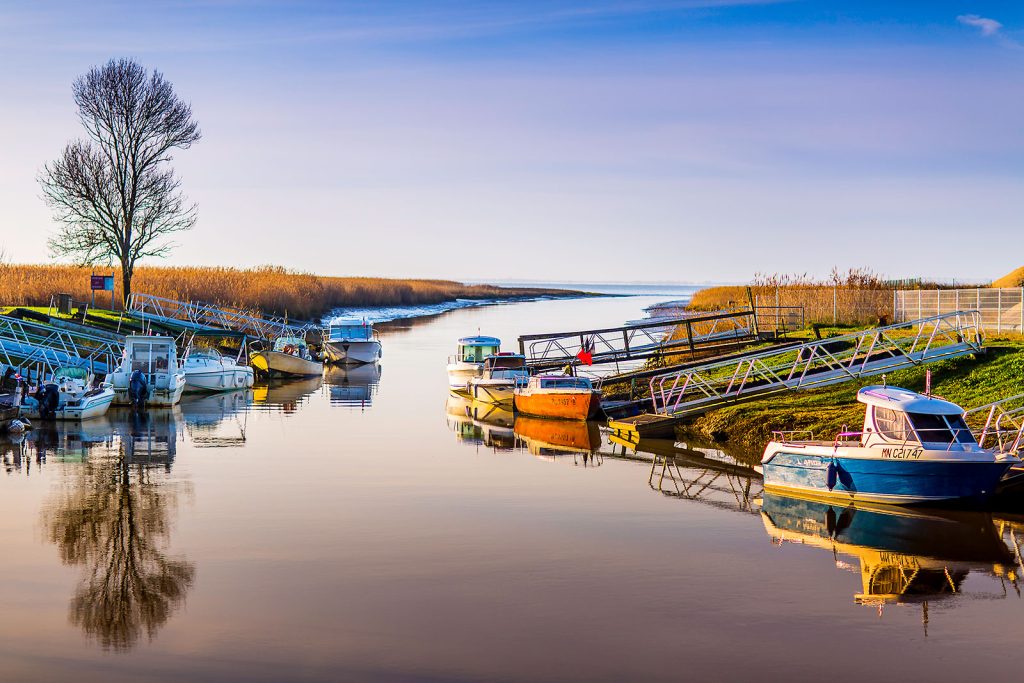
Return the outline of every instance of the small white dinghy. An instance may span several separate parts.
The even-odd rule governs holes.
[[[108,383],[102,383],[99,387],[93,388],[89,379],[83,370],[69,368],[58,372],[52,383],[44,383],[36,393],[25,396],[20,407],[21,416],[33,419],[84,420],[99,417],[105,414],[114,400],[115,394],[113,387]]]
[[[253,387],[254,371],[252,367],[239,364],[236,359],[225,357],[213,348],[190,348],[183,362],[183,370],[185,374],[186,392],[220,392]]]

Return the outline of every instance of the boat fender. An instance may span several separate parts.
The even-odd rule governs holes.
[[[837,482],[838,476],[838,468],[836,463],[832,460],[827,467],[826,473],[827,483],[827,487],[829,491],[833,490]]]

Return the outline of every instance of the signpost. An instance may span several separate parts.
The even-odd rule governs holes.
[[[110,291],[111,302],[110,309],[113,310],[114,293],[114,275],[101,275],[91,274],[92,305],[95,306],[95,291]]]

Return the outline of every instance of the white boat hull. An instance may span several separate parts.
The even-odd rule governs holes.
[[[254,372],[252,368],[240,366],[236,366],[217,370],[207,369],[191,371],[186,369],[185,377],[186,383],[185,392],[221,392],[253,387],[254,382]]]
[[[148,385],[149,395],[146,401],[146,406],[173,406],[179,402],[185,387],[185,377],[183,373],[169,375],[167,383],[158,382],[156,386],[152,384]],[[129,376],[118,373],[110,377],[115,391],[114,405],[131,405],[128,395],[128,384]]]
[[[58,407],[53,415],[53,419],[78,421],[101,417],[106,413],[116,397],[113,389],[107,389],[97,394],[79,400],[77,405],[64,404]],[[20,411],[22,416],[32,419],[41,419],[37,403],[34,399],[23,404]]]
[[[382,356],[382,350],[381,343],[376,340],[368,341],[341,341],[325,342],[324,351],[328,360],[333,363],[358,364],[369,364],[378,362]]]
[[[470,380],[479,376],[482,368],[482,364],[474,363],[459,362],[448,364],[447,371],[450,389],[462,392],[468,392],[468,385]]]

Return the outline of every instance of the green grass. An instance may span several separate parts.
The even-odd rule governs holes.
[[[681,427],[682,431],[725,443],[739,453],[748,455],[761,452],[774,430],[812,430],[817,438],[831,439],[845,427],[851,431],[860,431],[863,421],[864,407],[856,401],[856,391],[863,386],[881,383],[881,377],[877,376],[858,382],[850,382],[816,390],[780,394],[716,410],[692,420]],[[1024,392],[1024,339],[1000,338],[987,343],[983,354],[952,359],[888,374],[886,378],[887,384],[917,391],[924,391],[927,370],[932,370],[932,393],[968,409]]]

